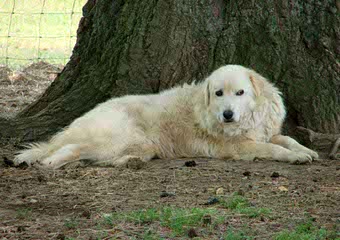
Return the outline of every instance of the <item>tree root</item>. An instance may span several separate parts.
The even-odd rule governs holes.
[[[296,130],[295,135],[301,143],[315,150],[326,153],[330,153],[327,156],[331,159],[339,159],[338,154],[339,156],[338,151],[340,144],[340,134],[333,134],[319,133],[315,132],[312,130],[302,127],[297,127]]]
[[[337,154],[338,148],[339,150],[340,142],[340,138],[338,138],[335,142],[331,151],[329,155],[329,158],[333,160],[340,160],[340,156],[337,156],[340,154]]]

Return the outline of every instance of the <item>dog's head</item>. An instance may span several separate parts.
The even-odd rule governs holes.
[[[205,102],[210,112],[215,115],[220,123],[232,124],[233,123],[238,123],[242,117],[254,110],[256,106],[258,99],[260,99],[264,88],[264,80],[260,75],[253,71],[238,65],[228,65],[220,68],[215,71],[206,79],[205,94]]]

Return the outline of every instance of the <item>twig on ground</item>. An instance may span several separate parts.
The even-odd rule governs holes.
[[[340,138],[338,138],[335,142],[333,146],[331,152],[330,150],[329,158],[333,160],[339,160],[340,158],[340,157],[337,157],[337,150],[339,149],[340,143]]]

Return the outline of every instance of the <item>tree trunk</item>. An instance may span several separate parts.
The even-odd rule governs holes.
[[[141,94],[154,93],[178,84],[202,79],[221,65],[230,64],[240,64],[254,69],[274,82],[282,90],[289,111],[286,130],[292,129],[296,126],[300,126],[324,133],[340,133],[340,66],[337,58],[340,53],[340,29],[339,0],[307,0],[303,1],[293,0],[262,1],[188,0],[89,0],[83,9],[84,16],[80,21],[77,41],[70,61],[41,98],[10,121],[0,118],[0,131],[2,139],[15,136],[21,141],[43,140],[98,104],[110,98],[128,94]]]

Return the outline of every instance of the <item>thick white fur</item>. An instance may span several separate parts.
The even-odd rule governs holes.
[[[15,157],[15,165],[22,162],[55,169],[71,162],[86,159],[91,159],[95,165],[108,166],[126,165],[131,158],[147,161],[157,157],[166,159],[186,157],[207,157],[225,159],[252,160],[256,158],[292,162],[308,162],[318,157],[317,153],[299,144],[289,137],[280,135],[281,127],[285,117],[285,111],[280,92],[263,77],[254,71],[237,65],[226,65],[215,71],[203,82],[174,88],[155,95],[145,95],[129,96],[108,100],[74,121],[71,125],[53,137],[46,143],[33,144],[28,148]],[[234,122],[224,122],[223,112],[227,110],[234,111]],[[223,96],[216,96],[217,90],[222,90]],[[244,94],[240,96],[235,95],[239,90],[243,90]]]

